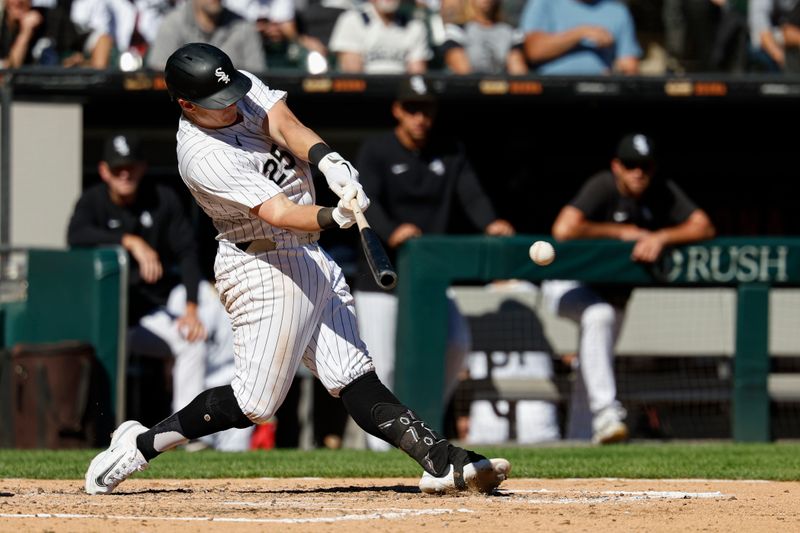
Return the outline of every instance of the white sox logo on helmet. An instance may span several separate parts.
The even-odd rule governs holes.
[[[230,76],[223,71],[222,67],[218,67],[215,71],[215,75],[217,76],[218,80],[218,82],[223,82],[227,85],[230,81]]]

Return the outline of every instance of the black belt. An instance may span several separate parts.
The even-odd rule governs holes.
[[[255,254],[270,251],[277,249],[277,246],[275,242],[267,239],[260,239],[256,240],[234,243],[235,246],[245,253]]]

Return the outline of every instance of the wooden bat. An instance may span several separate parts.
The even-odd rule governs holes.
[[[376,283],[384,290],[389,290],[395,287],[397,283],[397,274],[388,257],[375,231],[372,229],[359,206],[357,199],[353,198],[350,203],[350,207],[354,214],[360,233],[362,248]]]

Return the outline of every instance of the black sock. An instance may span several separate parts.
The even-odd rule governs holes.
[[[206,390],[200,394],[184,408],[154,426],[137,437],[137,447],[148,462],[161,453],[187,441],[232,428],[246,428],[253,424],[241,411],[230,384]]]
[[[417,418],[412,411],[401,403],[382,383],[373,371],[361,376],[346,386],[340,395],[347,410],[355,422],[367,432],[401,449],[420,464],[429,473],[438,477],[446,473],[450,462],[451,450],[459,450]]]
[[[357,378],[342,389],[340,396],[346,409],[355,422],[366,432],[392,444],[378,426],[372,415],[373,406],[379,403],[395,404],[400,405],[402,404],[384,384],[380,381],[375,372],[370,372]]]

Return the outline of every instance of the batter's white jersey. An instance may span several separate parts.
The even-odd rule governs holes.
[[[242,120],[231,126],[218,129],[202,129],[182,116],[177,137],[177,152],[180,175],[198,203],[212,219],[218,231],[219,246],[215,263],[216,284],[233,326],[236,372],[232,385],[242,411],[256,423],[267,421],[283,402],[301,359],[335,397],[353,379],[375,369],[357,330],[353,300],[340,268],[317,244],[318,233],[299,233],[272,226],[249,213],[252,208],[281,193],[297,204],[309,205],[314,203],[315,194],[308,164],[274,142],[263,131],[263,120],[274,104],[286,97],[285,92],[270,89],[254,76],[243,71],[253,82],[252,89],[236,104]],[[274,241],[276,250],[252,254],[243,251],[233,244],[260,239]]]

